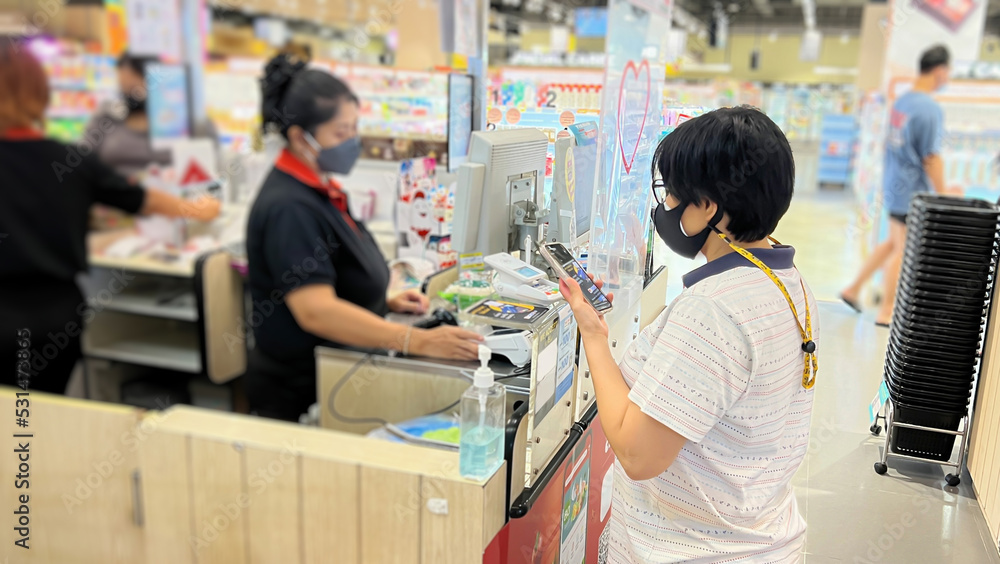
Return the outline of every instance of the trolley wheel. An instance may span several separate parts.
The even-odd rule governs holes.
[[[882,475],[886,474],[888,470],[888,466],[884,463],[880,462],[874,463],[874,469],[877,474]]]
[[[959,485],[961,481],[959,476],[951,474],[947,474],[945,478],[948,485],[954,487]]]
[[[870,428],[870,431],[873,436],[879,436],[882,430],[881,426],[877,424],[872,424]]]

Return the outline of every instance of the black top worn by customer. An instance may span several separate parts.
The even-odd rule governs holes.
[[[71,372],[81,354],[80,337],[84,315],[92,316],[74,279],[87,268],[86,235],[91,205],[99,202],[130,213],[140,212],[210,220],[217,216],[220,203],[204,197],[189,208],[186,202],[170,194],[133,185],[101,163],[87,147],[72,147],[44,138],[45,116],[52,95],[45,69],[28,47],[14,39],[0,42],[0,384],[19,384],[16,374],[28,374],[27,388],[63,394]],[[129,276],[119,272],[116,282],[109,283],[109,290],[124,284]],[[30,340],[14,338],[30,332]]]
[[[0,280],[0,385],[15,385],[15,333],[20,328],[31,329],[31,389],[63,394],[73,367],[81,355],[79,337],[86,305],[74,277],[87,269],[85,242],[90,208],[96,202],[131,213],[137,213],[143,206],[146,191],[128,183],[92,156],[81,157],[63,144],[31,135],[0,139]]]

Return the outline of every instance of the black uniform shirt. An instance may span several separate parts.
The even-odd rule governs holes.
[[[389,269],[373,237],[361,223],[355,222],[346,207],[346,198],[335,184],[324,184],[316,175],[287,151],[282,153],[263,185],[250,213],[246,241],[249,270],[249,281],[254,307],[249,323],[253,330],[257,348],[272,359],[311,364],[316,345],[331,344],[299,327],[284,300],[286,293],[305,285],[320,284],[333,286],[338,297],[382,316],[388,312],[386,296],[389,280]]]
[[[9,130],[0,137],[0,283],[28,280],[37,283],[48,281],[72,282],[76,274],[87,269],[86,236],[91,205],[98,202],[131,213],[139,212],[145,200],[145,190],[133,185],[104,165],[93,154],[83,155],[75,148],[43,137],[32,130]]]

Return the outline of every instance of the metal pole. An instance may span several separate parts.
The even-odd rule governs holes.
[[[477,8],[479,12],[477,37],[479,41],[478,45],[479,57],[468,57],[468,72],[473,78],[473,86],[472,123],[474,131],[486,130],[486,109],[488,102],[487,78],[489,50],[488,45],[489,13],[489,0],[477,0]]]
[[[205,0],[179,0],[181,24],[182,54],[183,59],[188,69],[189,87],[189,105],[192,133],[197,124],[204,122],[207,118],[205,106],[205,74],[204,65],[206,57],[205,36],[209,31],[204,27],[208,24],[209,18],[205,4]]]

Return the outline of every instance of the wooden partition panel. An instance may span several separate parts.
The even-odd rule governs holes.
[[[485,548],[504,525],[505,515],[506,468],[502,468],[486,483],[462,479],[458,474],[458,453],[370,439],[339,432],[185,407],[168,409],[155,433],[168,439],[148,440],[143,447],[173,450],[170,456],[144,452],[142,460],[160,467],[142,469],[147,474],[146,520],[157,525],[156,531],[147,528],[150,561],[207,564],[333,562],[348,564],[467,564],[480,562]],[[177,540],[191,538],[192,527],[196,540],[187,553],[173,546],[172,560],[158,559],[151,549],[162,547],[171,536]],[[191,499],[187,513],[184,509],[184,498]],[[184,444],[189,455],[177,454]],[[182,490],[186,479],[190,489]]]
[[[302,513],[310,517],[304,520],[302,529],[303,561],[307,564],[323,564],[329,562],[336,554],[336,560],[345,564],[361,564],[360,551],[360,523],[358,519],[360,512],[360,469],[357,465],[301,456]],[[331,535],[329,531],[338,531],[338,535]]]
[[[366,433],[379,426],[373,419],[380,418],[396,423],[437,411],[455,402],[470,385],[469,379],[442,375],[431,372],[417,373],[409,366],[390,363],[386,357],[377,356],[366,358],[360,356],[344,357],[321,353],[317,358],[317,390],[321,412],[320,425],[325,428],[359,434]],[[353,420],[368,420],[364,423],[357,423]],[[331,410],[331,405],[336,408],[337,414]]]
[[[288,449],[276,452],[255,447],[246,447],[246,478],[251,504],[248,508],[248,530],[254,533],[248,537],[249,551],[248,562],[264,564],[274,562],[303,562],[301,535],[287,533],[301,530],[302,523],[299,501],[303,491],[301,487],[301,459]]]
[[[189,470],[191,477],[192,507],[194,532],[198,540],[195,548],[196,562],[248,562],[246,553],[249,536],[248,513],[252,501],[247,492],[244,451],[239,444],[215,441],[192,440],[190,446]]]
[[[370,439],[343,433],[187,407],[155,412],[33,393],[29,397],[28,438],[0,438],[1,458],[7,468],[16,468],[16,440],[28,441],[30,489],[19,491],[8,473],[0,483],[0,496],[14,501],[20,493],[29,495],[29,551],[2,554],[15,563],[176,564],[326,563],[351,564],[474,564],[505,522],[505,467],[486,482],[465,480],[457,474],[458,453]],[[16,390],[1,388],[0,409],[13,415]],[[13,548],[16,530],[0,526],[0,541]]]
[[[142,562],[144,553],[142,529],[133,522],[133,472],[138,466],[137,452],[140,439],[136,432],[140,417],[139,409],[78,400],[29,391],[30,396],[15,396],[20,390],[3,387],[0,391],[0,409],[8,426],[0,442],[0,505],[4,516],[0,529],[1,557],[10,563],[27,564],[75,563],[128,564]],[[18,547],[13,543],[21,537],[15,528],[13,511],[21,510],[20,495],[27,495],[28,550]],[[15,422],[15,409],[28,409],[26,427],[11,428]],[[20,457],[27,466],[26,477],[18,480]],[[29,437],[13,437],[13,433],[33,435]],[[29,400],[16,407],[17,399]],[[27,453],[15,451],[25,446]]]
[[[152,433],[144,442],[140,454],[144,534],[146,549],[146,564],[193,564],[196,547],[190,540],[195,538],[192,519],[191,476],[189,472],[177,470],[190,468],[190,440],[184,435],[165,433]],[[162,415],[156,414],[157,420]]]
[[[997,300],[995,296],[990,311],[989,330],[984,341],[982,367],[978,383],[978,388],[968,456],[968,469],[973,481],[973,485],[992,534],[993,546],[997,546],[1000,535],[1000,310],[997,306]]]
[[[360,513],[362,561],[389,564],[417,564],[421,563],[420,552],[420,503],[421,479],[419,475],[401,474],[388,470],[368,467],[361,469],[361,497],[363,509]]]

